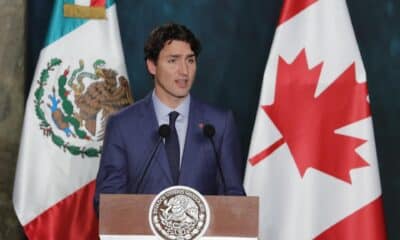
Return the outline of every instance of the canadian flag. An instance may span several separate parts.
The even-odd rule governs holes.
[[[264,75],[259,104],[250,147],[245,179],[246,194],[260,196],[260,239],[286,240],[331,239],[360,239],[367,240],[386,239],[383,215],[380,183],[365,71],[355,37],[345,0],[285,0]]]

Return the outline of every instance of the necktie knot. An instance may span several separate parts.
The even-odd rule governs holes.
[[[176,120],[179,115],[179,113],[175,111],[173,111],[169,113],[169,123],[171,127],[174,126],[175,126],[175,124]]]

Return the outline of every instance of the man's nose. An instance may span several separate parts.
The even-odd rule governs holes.
[[[188,75],[189,69],[188,63],[184,61],[181,61],[179,66],[179,70],[180,74],[184,75]]]

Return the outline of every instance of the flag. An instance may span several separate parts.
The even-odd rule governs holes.
[[[68,0],[64,5],[64,16],[68,17],[85,18],[105,18],[105,0]]]
[[[98,222],[93,206],[95,179],[98,169],[105,124],[109,115],[132,102],[121,43],[115,3],[111,0],[96,1],[96,8],[104,10],[104,18],[90,19],[91,5],[86,6],[89,10],[81,15],[69,16],[64,6],[76,2],[56,0],[46,40],[45,46],[41,51],[27,102],[21,139],[13,195],[13,203],[17,216],[29,239],[98,239]]]
[[[260,239],[288,240],[331,239],[347,240],[352,239],[374,240],[386,238],[382,207],[382,198],[365,71],[352,26],[345,0],[285,0],[283,6],[264,74],[258,109],[251,141],[244,183],[247,194],[260,197]]]

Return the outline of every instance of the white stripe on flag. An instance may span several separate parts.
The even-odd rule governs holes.
[[[90,4],[91,0],[75,0],[75,4],[77,5],[86,6],[90,6]]]

